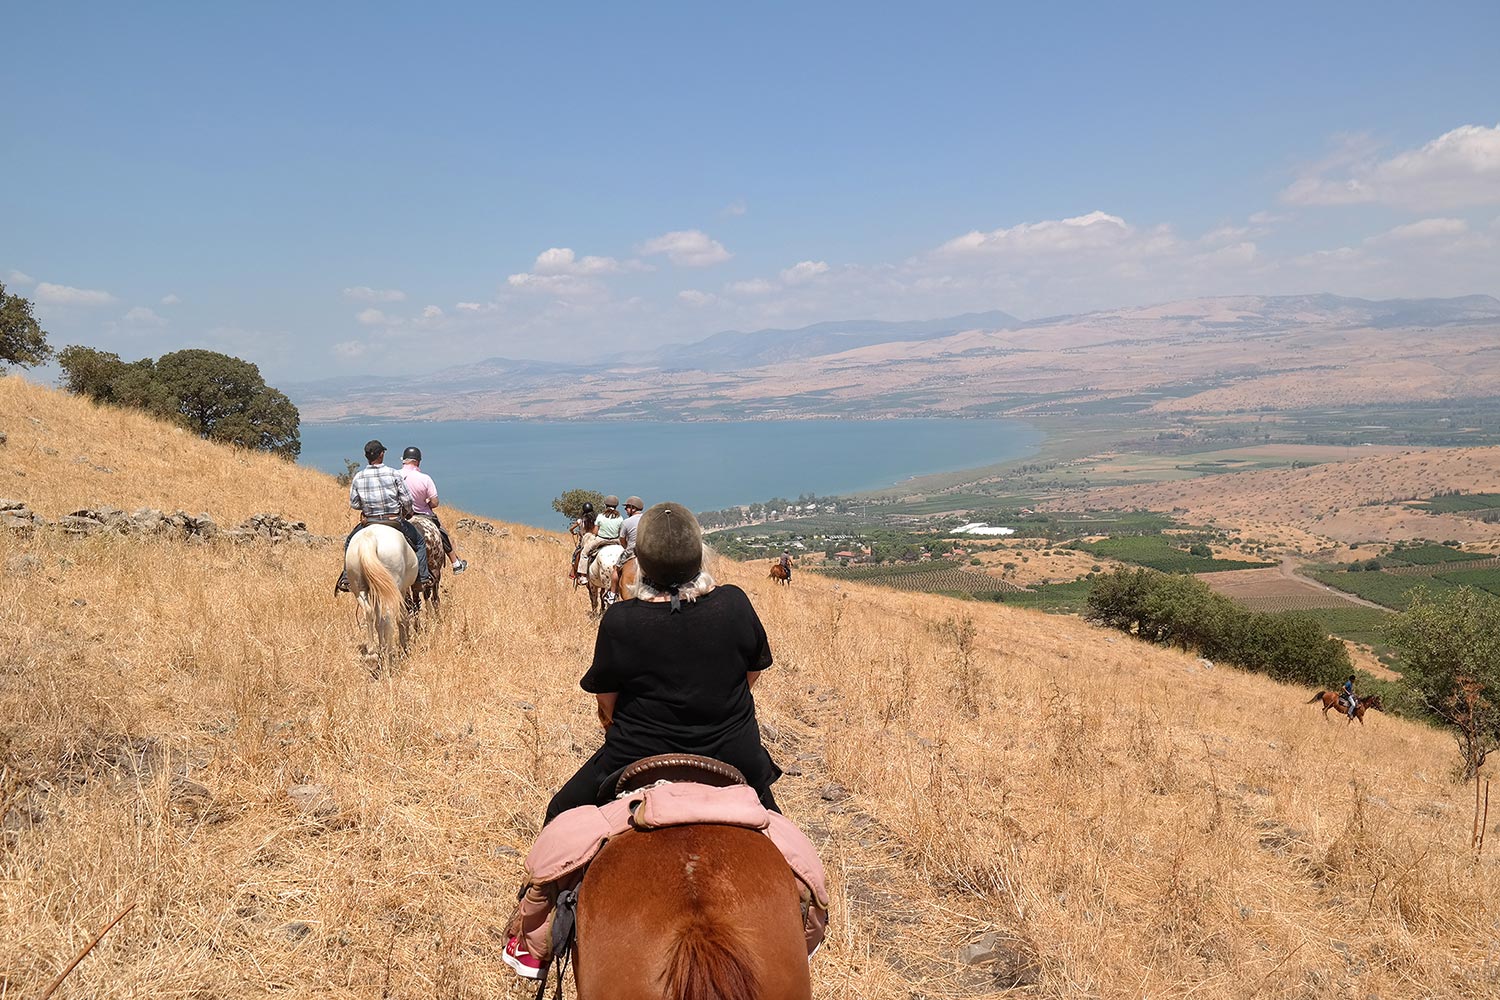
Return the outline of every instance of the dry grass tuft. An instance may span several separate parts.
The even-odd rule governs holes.
[[[1472,793],[1445,780],[1452,746],[1444,735],[1377,714],[1363,730],[1323,721],[1303,692],[1096,631],[1074,620],[804,578],[791,588],[771,587],[759,567],[722,563],[716,572],[752,593],[778,658],[756,693],[771,750],[788,771],[777,795],[823,850],[836,897],[829,944],[813,965],[819,998],[949,998],[1013,994],[1031,997],[1491,997],[1500,986],[1500,865],[1469,850]],[[452,581],[441,621],[426,623],[402,667],[375,681],[360,667],[351,601],[330,596],[338,548],[198,545],[117,537],[75,539],[44,532],[0,541],[0,996],[33,996],[126,903],[139,903],[70,977],[59,996],[523,997],[498,957],[520,865],[548,794],[600,740],[589,701],[575,687],[592,649],[585,598],[566,584],[559,545],[471,533],[462,540],[475,568]],[[343,521],[341,493],[326,476],[184,439],[166,460],[130,444],[154,428],[8,379],[0,383],[0,425],[12,434],[5,466],[28,472],[3,490],[51,515],[89,502],[203,509],[228,521],[268,505],[332,535]],[[239,493],[209,473],[216,464],[252,469],[268,485]],[[980,939],[1000,941],[992,965],[958,964],[959,946]],[[116,470],[101,480],[71,461],[82,439]],[[41,418],[59,455],[46,455],[18,405]]]

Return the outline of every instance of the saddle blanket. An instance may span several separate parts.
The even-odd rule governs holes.
[[[588,865],[608,840],[630,829],[647,830],[700,823],[726,824],[760,831],[770,838],[786,859],[799,884],[803,897],[804,927],[809,955],[824,938],[829,903],[825,872],[811,841],[789,819],[763,808],[754,789],[743,785],[716,787],[687,782],[655,785],[601,806],[584,806],[564,811],[544,827],[525,861],[529,881],[520,903],[520,931],[531,954],[543,959],[551,954],[551,913],[558,892],[579,884]]]

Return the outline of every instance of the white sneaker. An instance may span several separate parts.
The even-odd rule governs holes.
[[[462,559],[456,559],[452,564],[452,571],[455,573],[463,572],[468,566],[467,561]]]

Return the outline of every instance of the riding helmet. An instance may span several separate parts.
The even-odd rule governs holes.
[[[619,502],[617,495],[610,495],[605,497],[604,502],[606,507],[609,508],[617,507]]]
[[[418,463],[422,460],[422,454],[420,448],[414,446],[410,446],[404,449],[402,456],[403,461],[412,461]]]
[[[582,507],[582,514],[594,513],[594,508],[591,502],[585,501]]]
[[[630,496],[624,502],[626,507],[632,507],[638,512],[644,509],[643,500],[638,496]]]
[[[703,557],[702,529],[693,513],[677,503],[666,502],[655,505],[642,515],[637,536],[635,553],[645,580],[656,587],[667,587],[688,583],[701,572]]]

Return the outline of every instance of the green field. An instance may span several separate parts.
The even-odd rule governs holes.
[[[924,562],[903,563],[892,565],[868,566],[858,566],[842,568],[820,568],[813,571],[822,575],[841,580],[867,582],[880,582],[894,578],[934,573],[958,569],[958,563],[946,560],[931,560]]]
[[[1420,509],[1438,513],[1458,513],[1472,511],[1500,509],[1500,493],[1478,493],[1476,494],[1453,494],[1431,497],[1419,503]]]
[[[1017,585],[987,574],[959,568],[957,564],[942,559],[924,562],[877,566],[813,570],[819,575],[834,579],[875,584],[906,591],[973,596],[992,598],[1020,590]]]
[[[1471,570],[1456,570],[1439,574],[1433,578],[1455,586],[1468,586],[1500,597],[1500,569],[1488,568]]]
[[[1082,614],[1092,585],[1091,579],[1066,583],[1039,585],[1028,591],[1005,593],[998,598],[1001,603],[1011,606],[1037,609],[1051,613]]]
[[[1400,576],[1374,571],[1353,573],[1337,571],[1315,571],[1308,574],[1323,583],[1345,592],[1399,611],[1407,609],[1414,591],[1424,587],[1436,597],[1456,589],[1454,585],[1439,577],[1422,577]]]
[[[1461,562],[1490,558],[1489,554],[1469,552],[1442,545],[1426,545],[1417,547],[1392,550],[1382,561],[1394,564],[1417,565],[1430,565],[1453,562]]]
[[[1169,573],[1198,573],[1269,567],[1276,563],[1221,559],[1190,555],[1187,551],[1173,547],[1165,537],[1154,536],[1110,537],[1095,543],[1080,543],[1075,548],[1100,556]]]

